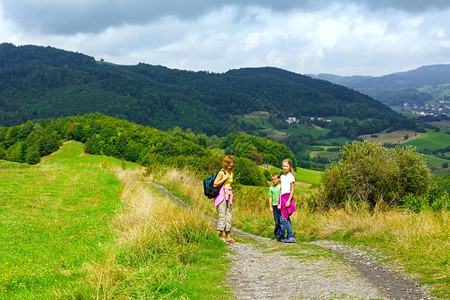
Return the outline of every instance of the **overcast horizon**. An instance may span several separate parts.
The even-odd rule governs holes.
[[[7,42],[16,45],[29,45],[47,46],[81,53],[116,64],[133,65],[140,63],[164,66],[175,69],[221,73],[234,69],[249,67],[275,67],[302,74],[313,74],[326,73],[344,76],[359,75],[381,76],[416,69],[422,66],[450,63],[450,0],[414,0],[374,1],[370,0],[306,1],[279,0],[275,4],[268,0],[226,1],[199,0],[189,1],[168,0],[162,3],[145,0],[125,1],[87,0],[68,0],[56,3],[49,0],[0,0],[0,43]]]

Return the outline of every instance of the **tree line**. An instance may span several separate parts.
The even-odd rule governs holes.
[[[241,183],[253,185],[265,184],[265,180],[257,164],[266,163],[279,166],[284,158],[291,158],[295,161],[294,155],[286,146],[267,139],[252,136],[241,133],[231,134],[223,139],[216,136],[209,137],[204,134],[196,134],[191,130],[184,131],[178,127],[166,132],[154,128],[107,116],[99,113],[55,119],[44,119],[36,121],[30,120],[23,124],[10,127],[0,127],[0,159],[23,163],[36,164],[40,162],[41,158],[57,150],[64,141],[73,140],[85,143],[85,151],[90,154],[107,155],[146,166],[159,165],[173,165],[179,167],[186,167],[198,173],[203,174],[216,171],[220,168],[220,157],[212,153],[211,148],[223,149],[223,154],[231,154],[236,156],[236,165],[241,167],[237,177]]]

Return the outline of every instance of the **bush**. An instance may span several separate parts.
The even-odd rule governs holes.
[[[263,176],[265,177],[266,181],[270,181],[272,180],[272,176],[270,172],[271,171],[265,170],[264,169]]]
[[[419,212],[425,210],[439,211],[446,210],[450,210],[448,205],[449,201],[449,195],[447,191],[443,187],[436,182],[435,181],[427,192],[422,195],[418,196],[411,194],[406,195],[403,199],[403,207],[410,210],[414,212]]]
[[[324,207],[343,206],[347,201],[366,202],[372,207],[382,203],[397,205],[402,203],[404,197],[409,194],[419,196],[427,191],[431,183],[431,173],[423,160],[413,147],[409,146],[405,148],[399,147],[388,149],[379,144],[366,141],[344,145],[341,160],[329,166],[323,176],[323,187],[320,198]]]
[[[234,174],[236,182],[244,185],[263,186],[267,184],[265,179],[261,170],[256,163],[249,159],[245,158],[235,157],[235,163]]]

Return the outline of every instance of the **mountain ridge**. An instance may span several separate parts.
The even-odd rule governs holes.
[[[375,99],[397,110],[407,113],[423,116],[448,116],[450,113],[450,64],[439,64],[425,66],[409,71],[395,73],[378,77],[364,76],[341,76],[330,74],[309,75],[313,78],[322,79],[354,89]]]
[[[426,65],[409,71],[397,72],[381,76],[361,76],[357,75],[347,76],[342,76],[326,73],[322,73],[315,75],[309,74],[307,75],[313,78],[327,80],[335,83],[339,82],[345,86],[356,89],[371,89],[369,88],[380,89],[420,88],[432,85],[433,86],[450,83],[450,64],[436,64],[434,65]]]
[[[228,120],[234,131],[245,130],[246,126],[235,117],[262,110],[270,111],[277,123],[290,116],[305,117],[324,117],[335,116],[369,122],[363,131],[378,131],[386,129],[394,123],[402,121],[402,117],[387,106],[369,97],[351,89],[322,80],[313,79],[307,76],[272,67],[246,68],[219,73],[185,71],[141,63],[130,66],[117,65],[96,60],[92,57],[82,54],[49,47],[33,46],[15,46],[11,44],[0,44],[0,126],[9,126],[23,123],[30,119],[53,118],[99,112],[163,130],[178,126],[184,129],[190,128],[196,132],[203,132],[209,135],[225,135],[229,133],[224,127],[223,120]]]

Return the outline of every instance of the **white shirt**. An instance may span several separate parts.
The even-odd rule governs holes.
[[[280,195],[291,192],[291,183],[294,182],[295,182],[295,178],[293,174],[291,173],[290,173],[286,175],[284,174],[280,176],[281,186],[281,188]]]

